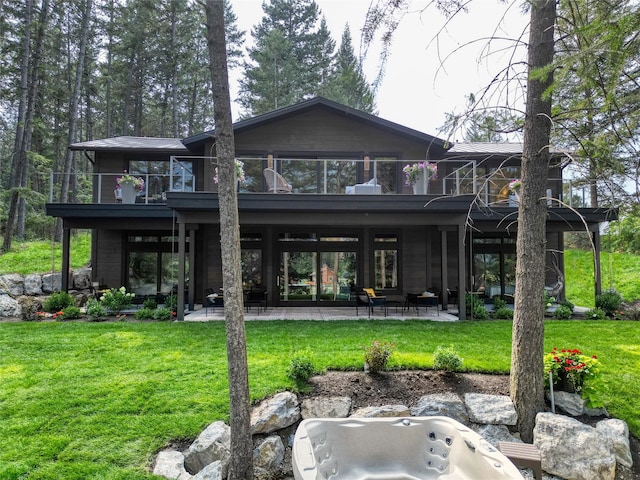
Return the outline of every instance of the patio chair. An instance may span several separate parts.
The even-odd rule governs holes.
[[[210,308],[224,308],[224,298],[221,291],[216,291],[210,287],[206,292],[205,311],[205,316],[207,316]]]
[[[265,168],[263,171],[264,176],[267,183],[268,189],[269,192],[278,193],[292,193],[292,186],[278,173],[274,170],[270,168]]]
[[[246,292],[245,307],[247,311],[253,306],[257,306],[259,314],[261,308],[266,312],[267,304],[267,290],[250,290]]]
[[[387,315],[387,300],[386,296],[378,296],[373,288],[365,288],[363,289],[366,294],[368,298],[369,306],[369,318],[375,307],[379,307],[383,310],[385,318]]]
[[[423,293],[407,293],[405,300],[405,309],[408,310],[411,308],[415,308],[416,314],[420,315],[419,314],[419,308],[424,306],[426,315],[429,306],[435,306],[439,316],[439,307],[438,296],[434,294],[432,296],[428,296]]]

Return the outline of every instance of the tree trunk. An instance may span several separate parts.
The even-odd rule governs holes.
[[[233,131],[227,66],[224,21],[224,0],[206,0],[205,8],[206,12],[207,35],[212,81],[215,127],[215,138],[219,177],[219,204],[224,297],[230,400],[231,456],[228,478],[232,480],[253,480],[252,449],[252,441],[250,427],[250,411],[245,329],[243,311],[243,297],[240,252],[239,220],[237,204],[234,136]]]
[[[22,43],[22,57],[21,70],[20,91],[13,162],[12,160],[12,175],[10,179],[10,197],[7,220],[4,233],[2,252],[6,252],[10,250],[17,219],[21,183],[26,162],[25,130],[27,121],[29,82],[29,75],[31,51],[31,36],[33,4],[31,0],[26,0],[25,5],[25,12],[24,29]]]
[[[554,78],[550,70],[543,74],[540,70],[552,64],[554,53],[554,29],[556,14],[555,0],[533,0],[531,4],[531,17],[528,59],[529,67],[523,152],[521,172],[522,184],[518,217],[515,307],[513,324],[510,387],[511,396],[518,414],[518,428],[525,443],[532,441],[536,414],[544,409],[543,347],[544,331],[544,300],[546,233],[545,228],[547,209],[544,197],[548,177],[551,118],[551,96],[547,90]]]
[[[91,14],[92,4],[92,0],[86,0],[85,7],[82,19],[81,36],[75,75],[74,87],[69,106],[69,121],[68,144],[73,144],[76,140],[78,106],[81,96],[81,91],[86,49],[89,35],[89,22]],[[60,199],[60,203],[68,203],[69,199],[69,194],[72,183],[71,174],[74,165],[73,158],[74,152],[67,148],[64,162],[62,184]],[[59,217],[56,226],[55,241],[62,241],[62,223]]]

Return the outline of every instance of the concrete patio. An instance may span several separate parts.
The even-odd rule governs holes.
[[[269,307],[265,310],[253,307],[244,313],[246,321],[259,320],[312,320],[321,321],[344,320],[365,320],[369,319],[366,308],[360,308],[356,316],[356,307],[326,307],[310,306],[308,307]],[[381,309],[375,308],[370,318],[376,320],[404,320],[415,319],[446,322],[458,321],[457,308],[450,306],[450,310],[436,312],[435,308],[429,308],[426,313],[422,307],[417,315],[415,309],[407,310],[401,307],[389,306],[386,317]],[[222,307],[206,308],[198,305],[196,310],[185,315],[185,321],[201,322],[212,321],[224,321],[224,311]]]

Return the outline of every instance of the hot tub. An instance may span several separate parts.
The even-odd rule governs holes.
[[[435,416],[431,417],[382,418],[308,419],[301,422],[295,434],[292,461],[295,480],[380,480],[477,479],[482,480],[523,479],[518,469],[503,455],[479,435],[460,423],[448,417]]]

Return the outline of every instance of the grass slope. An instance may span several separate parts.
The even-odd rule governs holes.
[[[202,323],[75,322],[63,323],[0,323],[0,458],[0,479],[13,480],[27,477],[31,480],[116,479],[151,479],[148,468],[156,452],[173,439],[194,438],[210,421],[229,419],[224,323],[220,322]],[[299,321],[248,322],[247,330],[251,396],[254,401],[293,386],[285,374],[291,354],[308,346],[313,352],[317,368],[360,369],[363,363],[363,346],[375,339],[395,342],[397,351],[391,362],[394,368],[430,368],[436,346],[453,344],[469,370],[507,373],[510,361],[511,325],[508,321],[444,323],[421,321],[355,321],[325,322]],[[640,435],[640,371],[640,322],[547,321],[545,351],[556,347],[579,348],[602,359],[604,377],[603,398],[611,414],[627,421],[633,434]]]

